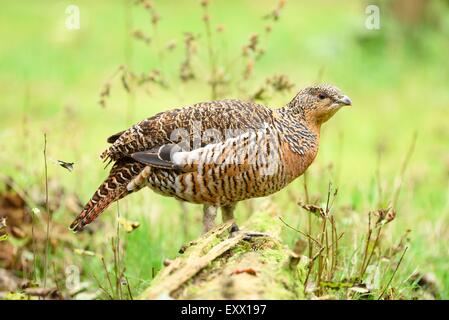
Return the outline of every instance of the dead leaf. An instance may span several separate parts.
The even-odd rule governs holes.
[[[7,270],[3,269],[0,268],[0,291],[15,291],[18,289],[19,283],[19,278],[18,278],[11,272]]]
[[[5,217],[1,217],[0,220],[0,231],[3,227],[4,229],[7,225],[6,223],[6,219]]]
[[[26,237],[26,234],[21,228],[14,226],[12,227],[11,228],[11,234],[16,238],[22,239]]]
[[[394,220],[396,216],[396,212],[395,210],[391,208],[386,208],[388,209],[380,209],[374,212],[374,213],[378,218],[376,222],[376,226],[381,224],[383,225],[388,223]]]
[[[6,226],[6,218],[0,218],[0,233],[2,230],[2,229],[6,228],[7,224]],[[6,241],[8,238],[8,234],[6,230],[5,230],[1,233],[6,232],[4,234],[0,234],[0,241]]]
[[[81,249],[74,249],[74,253],[79,255],[88,256],[96,256],[96,253],[92,251]]]
[[[58,291],[56,287],[52,288],[28,288],[24,289],[24,293],[30,296],[35,296],[44,298],[57,299],[62,299],[61,295]]]
[[[418,271],[415,271],[410,278],[410,281],[415,282],[417,286],[425,291],[429,292],[433,297],[434,298],[438,297],[440,291],[438,282],[436,277],[435,274],[431,273],[425,273],[423,274]]]
[[[370,290],[364,286],[354,286],[350,288],[349,289],[349,290],[360,294],[366,294],[370,292]]]
[[[341,281],[323,281],[320,283],[322,287],[330,288],[335,289],[349,288],[349,287],[353,286],[353,282]]]
[[[298,203],[302,208],[311,213],[312,213],[318,217],[322,218],[326,218],[325,210],[322,207],[315,205],[306,204]]]
[[[253,276],[257,276],[257,271],[252,268],[248,268],[244,269],[238,269],[232,272],[231,275],[237,275],[242,273],[246,273],[251,275]]]
[[[135,221],[131,221],[124,218],[120,218],[119,220],[119,224],[123,227],[125,231],[129,233],[133,231],[139,227],[140,225],[140,223]]]
[[[301,239],[298,239],[295,244],[295,246],[293,250],[294,254],[298,257],[303,254],[306,249],[308,245],[309,244],[305,241]]]

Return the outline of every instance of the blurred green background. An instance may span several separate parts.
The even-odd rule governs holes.
[[[277,6],[277,1],[216,1],[210,3],[210,18],[216,56],[222,65],[230,66],[229,77],[237,79],[245,67],[245,59],[240,59],[242,49],[252,34],[259,32],[264,53],[255,65],[253,75],[241,87],[237,80],[219,98],[247,98],[246,92],[254,92],[271,74],[284,74],[296,85],[290,93],[274,93],[264,101],[272,107],[288,103],[298,89],[317,82],[329,82],[339,87],[353,100],[353,107],[342,110],[323,127],[319,155],[309,171],[309,187],[313,200],[324,201],[329,181],[340,190],[335,204],[342,210],[335,213],[348,237],[347,246],[351,249],[362,230],[367,212],[389,204],[401,180],[401,168],[416,131],[416,146],[405,172],[396,206],[397,216],[384,240],[395,242],[409,229],[410,246],[396,281],[399,286],[416,270],[436,275],[442,298],[449,298],[449,140],[449,1],[380,1],[380,30],[370,30],[365,27],[367,1],[287,1],[271,32],[266,36],[264,29],[268,22],[263,17]],[[50,181],[65,190],[54,213],[54,221],[67,226],[75,215],[66,209],[64,197],[69,193],[77,195],[85,203],[107,174],[99,157],[108,136],[160,111],[209,99],[207,52],[202,9],[198,1],[153,1],[160,19],[155,30],[146,11],[128,1],[29,1],[2,1],[0,15],[0,168],[2,175],[11,176],[20,188],[44,192],[43,133],[47,132]],[[174,256],[181,244],[196,237],[200,233],[201,208],[193,205],[180,206],[174,199],[163,198],[146,189],[120,202],[121,214],[142,224],[134,233],[124,235],[126,272],[136,292],[147,283],[154,269],[160,268],[162,259]],[[73,264],[81,267],[83,279],[91,279],[88,271],[101,275],[101,264],[93,258],[73,255],[73,248],[82,248],[107,255],[117,209],[113,204],[93,227],[93,234],[69,235],[73,245],[53,248],[51,255],[62,274],[65,266]],[[98,104],[101,88],[121,64],[138,73],[147,73],[157,67],[167,80],[168,88],[150,84],[148,91],[137,89],[130,94],[123,89],[119,78],[111,80],[111,95],[105,108]],[[302,179],[297,180],[285,190],[269,198],[279,207],[280,215],[294,225],[305,226],[305,215],[288,197],[303,199]],[[179,81],[179,68],[185,54],[183,35],[186,31],[198,34],[198,48],[193,67],[198,79],[188,82]],[[69,3],[80,8],[80,30],[68,30],[65,25]],[[266,199],[255,199],[238,207],[238,218],[242,223],[249,211],[262,205]],[[132,37],[134,30],[141,30],[151,37],[150,46]],[[58,159],[76,163],[74,171],[70,173],[53,162]],[[295,233],[286,229],[286,240],[292,243]],[[50,189],[50,198],[55,198],[56,191]]]

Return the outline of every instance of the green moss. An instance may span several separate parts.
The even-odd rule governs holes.
[[[245,241],[243,241],[238,244],[238,245],[231,249],[232,258],[233,257],[239,256],[242,254],[247,252],[252,249],[250,248],[252,247],[250,243]]]
[[[286,250],[279,248],[277,249],[269,249],[261,252],[261,257],[268,265],[264,272],[272,274],[266,279],[276,279],[276,282],[268,284],[271,290],[267,292],[267,298],[272,299],[304,299],[303,286],[304,280],[303,275],[305,275],[305,265],[300,263],[293,269],[290,268],[288,262],[289,256]]]
[[[222,276],[223,271],[226,266],[238,265],[241,260],[254,259],[254,264],[259,266],[260,278],[262,287],[266,288],[264,296],[269,299],[300,299],[304,298],[303,289],[303,282],[306,274],[305,265],[300,263],[291,270],[288,263],[289,256],[288,249],[282,244],[273,239],[264,237],[254,238],[250,241],[242,241],[226,253],[214,260],[198,274],[192,279],[187,282],[178,292],[178,296],[187,298],[199,295],[212,280]],[[274,218],[265,212],[258,212],[253,215],[250,220],[246,229],[274,234],[279,231],[277,226],[274,222]],[[213,247],[225,239],[225,234],[214,238],[202,251],[204,255]],[[195,245],[188,249],[184,255],[187,258],[190,253],[195,249]],[[210,288],[211,291],[217,291],[213,288]],[[217,297],[220,298],[219,292]]]
[[[8,292],[4,298],[6,300],[37,300],[37,298],[36,297],[32,297],[20,292],[10,292],[9,294]]]
[[[208,253],[211,249],[223,240],[222,237],[221,237],[217,235],[217,236],[214,237],[207,246],[204,247],[201,253],[204,254]]]
[[[263,211],[261,211],[253,214],[248,222],[247,226],[252,230],[260,232],[279,234],[281,229],[281,224],[270,215]]]
[[[274,261],[279,262],[285,260],[287,256],[286,252],[281,248],[277,248],[279,249],[268,249],[261,251],[261,256],[263,260],[270,261]]]

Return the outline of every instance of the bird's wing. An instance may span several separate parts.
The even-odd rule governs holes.
[[[219,167],[222,169],[221,173],[227,175],[249,170],[265,170],[270,167],[274,168],[279,162],[281,152],[279,135],[269,124],[265,124],[262,128],[255,130],[251,129],[235,137],[229,138],[223,141],[209,144],[203,147],[190,151],[184,151],[178,144],[167,144],[150,150],[135,152],[130,156],[135,160],[152,167],[170,170],[177,170],[185,172],[202,171],[202,172]]]
[[[172,160],[172,156],[177,153],[183,150],[179,145],[175,144],[167,144],[159,147],[154,148],[150,150],[137,152],[132,154],[131,157],[135,160],[142,163],[156,168],[167,169],[180,169]]]
[[[124,157],[130,157],[133,153],[151,150],[167,144],[179,143],[179,140],[187,139],[190,150],[207,145],[208,141],[203,141],[202,136],[206,129],[214,130],[219,134],[223,136],[226,134],[226,130],[235,130],[253,128],[260,128],[264,123],[272,121],[272,114],[271,110],[263,106],[248,102],[244,102],[237,100],[224,100],[201,103],[180,109],[176,109],[160,113],[150,118],[145,119],[128,129],[112,136],[107,140],[113,144],[101,154],[101,158],[105,160],[109,159],[115,161]],[[199,133],[199,142],[195,134],[195,133]]]

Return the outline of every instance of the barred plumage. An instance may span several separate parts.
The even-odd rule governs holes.
[[[313,161],[318,151],[320,125],[326,121],[343,105],[352,104],[337,88],[327,85],[307,87],[299,92],[290,103],[280,109],[271,109],[259,104],[237,100],[224,100],[201,103],[183,108],[160,113],[110,137],[107,141],[113,144],[100,155],[103,160],[115,162],[108,177],[72,224],[71,229],[78,231],[91,222],[112,202],[146,186],[163,195],[174,197],[181,200],[205,205],[205,230],[209,229],[217,208],[222,206],[223,218],[231,218],[236,203],[241,200],[269,195],[280,190],[303,173]]]

